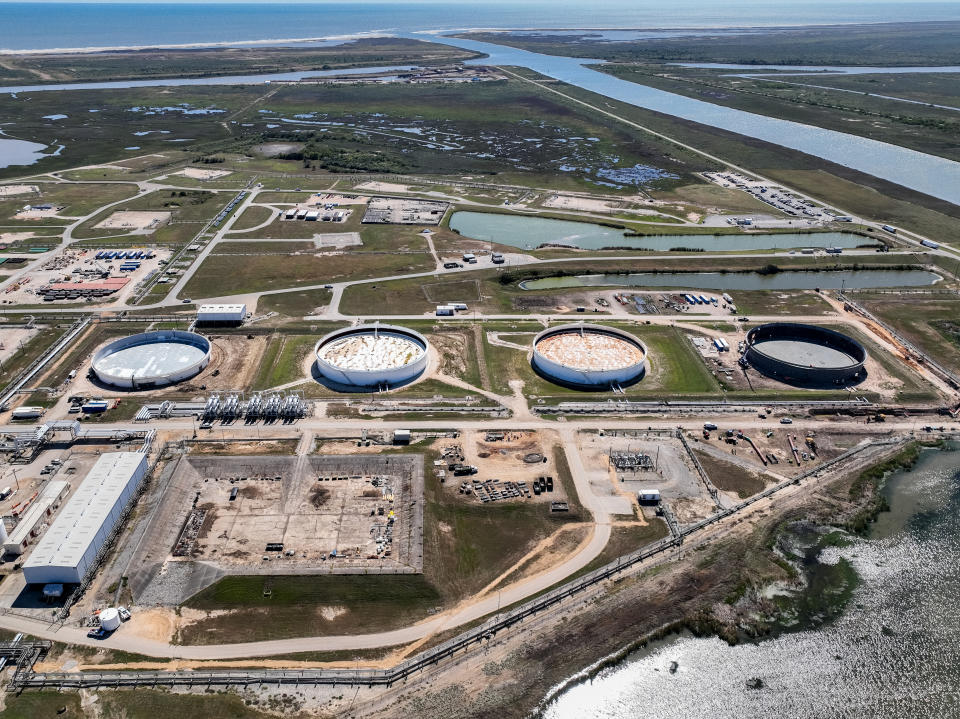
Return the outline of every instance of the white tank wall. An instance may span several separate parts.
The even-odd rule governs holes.
[[[598,325],[582,324],[564,326],[550,328],[537,335],[533,342],[533,352],[531,361],[535,368],[542,373],[563,383],[592,386],[608,386],[612,384],[625,384],[637,380],[645,374],[647,349],[636,337],[616,329]],[[622,339],[640,348],[643,352],[644,360],[637,364],[609,370],[583,370],[564,365],[547,358],[536,349],[537,345],[542,339],[565,331],[576,332],[580,330],[607,333]]]
[[[190,378],[202,371],[209,364],[211,357],[211,346],[208,340],[197,334],[176,330],[161,330],[133,335],[113,341],[98,350],[92,359],[91,368],[101,382],[122,388],[133,388],[146,385],[161,386],[177,383]],[[190,344],[197,344],[194,337],[200,337],[207,345],[206,351],[200,361],[179,371],[148,377],[128,377],[118,376],[97,368],[98,361],[115,352],[129,347],[149,343],[147,339],[153,342],[170,342],[188,340]]]
[[[103,610],[99,615],[100,625],[102,628],[108,631],[114,631],[120,626],[121,622],[118,611],[116,609],[111,607]]]
[[[330,333],[320,340],[315,347],[316,364],[321,374],[328,379],[339,384],[366,387],[385,385],[398,385],[416,378],[425,371],[429,359],[428,342],[420,333],[404,328],[387,325],[371,325],[347,328]],[[322,347],[341,337],[375,331],[385,334],[393,334],[408,337],[423,345],[424,351],[420,358],[404,366],[374,370],[353,370],[340,368],[322,359],[319,354]]]

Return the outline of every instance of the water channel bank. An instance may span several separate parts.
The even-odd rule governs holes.
[[[546,719],[649,716],[724,719],[747,716],[759,718],[871,717],[895,719],[957,716],[960,669],[954,659],[960,654],[960,621],[954,607],[960,581],[960,450],[954,443],[948,451],[922,450],[914,467],[893,472],[880,490],[889,510],[878,515],[865,537],[845,535],[809,525],[797,525],[780,536],[780,552],[798,567],[801,589],[768,588],[765,593],[780,611],[770,625],[770,639],[731,646],[720,639],[685,636],[628,660],[593,679],[573,686],[544,709]]]

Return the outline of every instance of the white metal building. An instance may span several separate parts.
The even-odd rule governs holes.
[[[54,480],[47,483],[36,498],[22,515],[16,526],[5,540],[3,546],[5,553],[13,555],[20,555],[41,530],[44,522],[50,518],[58,506],[60,501],[69,492],[69,485],[67,481]]]
[[[138,452],[106,453],[100,457],[23,565],[24,577],[27,584],[79,583],[109,536],[131,496],[135,493],[147,470],[147,454]]]
[[[238,324],[242,323],[246,317],[247,309],[245,304],[204,304],[199,307],[197,314],[197,322],[200,324],[228,324],[226,323]]]

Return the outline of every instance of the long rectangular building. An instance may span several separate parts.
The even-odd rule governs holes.
[[[246,304],[203,304],[198,308],[197,317],[197,324],[242,324],[246,316]]]
[[[3,546],[5,553],[20,556],[35,536],[40,533],[43,524],[54,512],[60,501],[69,492],[69,485],[67,481],[52,480],[41,490],[36,498],[21,516],[19,522],[6,539]]]
[[[147,470],[147,454],[135,452],[106,453],[100,457],[23,565],[25,581],[29,584],[64,583],[79,583],[113,530],[128,501],[136,491]]]

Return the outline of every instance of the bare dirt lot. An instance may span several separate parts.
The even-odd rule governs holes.
[[[364,190],[374,192],[383,192],[387,193],[392,192],[396,192],[405,193],[410,191],[409,187],[405,185],[372,181],[359,184],[354,187],[359,190]]]
[[[25,194],[38,193],[39,191],[38,187],[34,185],[26,185],[20,184],[18,185],[0,185],[0,197],[5,197],[16,196]]]
[[[637,506],[637,491],[659,489],[664,500],[671,504],[682,499],[707,497],[705,489],[679,441],[673,437],[638,430],[620,432],[615,435],[588,433],[581,434],[581,456],[595,494],[618,496],[632,505]],[[649,458],[648,468],[618,469],[614,460],[619,455],[644,455]]]
[[[4,362],[20,351],[21,346],[26,344],[33,337],[40,331],[35,328],[28,329],[23,327],[13,328],[6,328],[0,327],[0,362]]]
[[[546,431],[491,432],[467,430],[456,440],[447,439],[439,440],[433,447],[441,453],[441,465],[434,468],[445,474],[444,485],[449,492],[461,494],[467,502],[481,502],[481,497],[490,495],[490,489],[501,491],[509,483],[525,483],[528,492],[521,491],[521,496],[492,500],[499,501],[511,500],[543,503],[569,500],[559,479],[552,452],[559,440],[555,433]],[[543,476],[550,476],[554,479],[553,490],[536,495],[533,490],[534,481]],[[477,474],[455,476],[451,467],[457,464],[477,467]],[[492,483],[487,489],[479,493],[474,490],[474,481]],[[470,491],[461,491],[465,482]]]
[[[15,242],[29,239],[35,236],[36,233],[27,231],[29,232],[0,232],[0,242]]]
[[[220,178],[232,174],[232,171],[223,170],[207,169],[188,167],[176,174],[190,178],[202,180],[208,180]]]
[[[422,490],[421,462],[418,456],[244,456],[192,456],[179,463],[172,481],[177,491],[167,492],[176,506],[161,509],[178,516],[175,525],[182,528],[170,550],[174,562],[202,561],[228,572],[252,573],[333,572],[361,567],[368,571],[389,572],[419,570],[422,559]]]
[[[375,197],[369,201],[362,223],[371,224],[413,224],[436,225],[440,223],[449,207],[449,203],[445,202],[418,199]]]
[[[154,230],[169,220],[171,213],[160,211],[116,211],[95,226],[94,229],[120,229],[138,231]]]
[[[544,207],[562,209],[590,212],[603,212],[608,213],[617,208],[621,203],[593,198],[580,197],[568,195],[552,195],[542,203]]]

